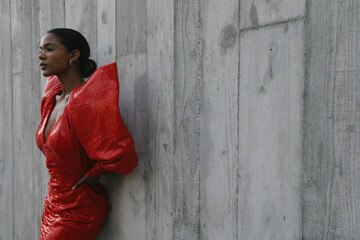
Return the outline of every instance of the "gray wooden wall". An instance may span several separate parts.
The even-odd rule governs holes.
[[[120,106],[123,117],[135,140],[140,162],[135,172],[128,176],[110,175],[102,179],[109,192],[111,207],[109,219],[98,239],[118,240],[167,240],[171,239],[198,240],[311,240],[360,239],[360,161],[359,157],[360,141],[360,24],[360,2],[356,0],[106,0],[0,0],[0,240],[38,239],[44,198],[47,193],[48,176],[43,157],[35,144],[35,133],[40,117],[40,100],[45,81],[39,70],[38,46],[45,31],[55,27],[67,27],[76,29],[83,33],[91,45],[92,57],[101,65],[117,61],[120,79]]]

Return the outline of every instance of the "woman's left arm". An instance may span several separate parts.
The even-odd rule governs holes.
[[[97,161],[77,183],[89,182],[92,183],[102,175],[110,172],[114,172],[124,174],[129,174],[137,166],[138,160],[135,150],[135,144],[121,116],[118,103],[119,95],[119,86],[116,63],[113,63],[97,69],[85,85],[75,93],[73,97],[69,99],[70,109],[70,126],[73,130],[76,137],[90,159]],[[79,185],[75,184],[75,187]]]

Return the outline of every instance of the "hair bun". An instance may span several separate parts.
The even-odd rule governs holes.
[[[95,61],[91,59],[87,59],[87,60],[82,69],[83,76],[86,78],[90,77],[92,73],[96,70],[97,66],[96,62]]]

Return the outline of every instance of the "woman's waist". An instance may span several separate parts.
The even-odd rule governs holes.
[[[53,195],[49,194],[45,199],[44,212],[46,211],[61,217],[62,218],[68,218],[72,221],[81,222],[88,218],[93,220],[99,218],[106,218],[108,211],[109,203],[106,195],[99,195],[93,196],[97,193],[85,192],[80,193],[75,191],[66,193],[62,195]]]
[[[73,188],[72,187],[76,182],[69,174],[65,173],[56,173],[49,171],[50,178],[49,181],[48,185],[49,191],[59,191],[63,192],[65,191],[69,191]]]
[[[49,192],[45,202],[54,212],[61,211],[68,209],[86,207],[90,207],[92,204],[94,208],[97,204],[108,204],[107,196],[104,187],[100,184],[97,185],[97,189],[99,190],[99,193],[95,193],[93,189],[88,185],[84,182],[78,189],[74,190],[70,187],[71,188],[62,187],[58,186],[57,188],[53,188],[49,185]]]

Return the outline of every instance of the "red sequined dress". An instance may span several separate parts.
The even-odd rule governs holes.
[[[119,92],[119,87],[116,63],[112,63],[97,69],[87,82],[75,88],[70,94],[69,101],[60,117],[50,131],[44,142],[44,130],[56,101],[55,97],[63,92],[57,76],[48,77],[41,105],[41,120],[36,135],[36,141],[39,148],[46,157],[46,164],[50,178],[48,185],[49,192],[45,200],[41,225],[41,240],[84,240],[95,239],[101,230],[106,220],[108,213],[108,199],[103,187],[99,184],[100,193],[95,193],[89,185],[83,184],[77,190],[72,190],[72,186],[86,173],[92,177],[98,177],[105,173],[115,172],[128,175],[136,166],[138,160],[135,152],[133,140],[121,117],[118,104]]]

